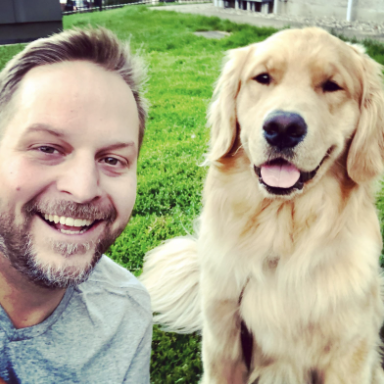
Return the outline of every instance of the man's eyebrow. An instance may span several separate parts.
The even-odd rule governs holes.
[[[57,129],[45,124],[37,123],[39,124],[34,124],[30,126],[27,130],[27,133],[32,132],[37,132],[41,131],[42,132],[46,132],[58,137],[62,137],[65,135],[64,132],[58,129]]]
[[[37,123],[28,128],[27,133],[32,132],[46,132],[53,135],[57,137],[61,137],[65,136],[65,132],[56,128],[54,128],[49,125],[45,124]],[[101,149],[101,151],[112,150],[127,148],[131,147],[136,150],[136,145],[134,141],[129,141],[127,142],[119,142],[109,145],[107,145]]]
[[[108,145],[102,148],[101,151],[105,151],[112,150],[120,149],[132,147],[133,149],[137,149],[136,148],[135,142],[131,141],[127,142],[119,142],[114,144]]]

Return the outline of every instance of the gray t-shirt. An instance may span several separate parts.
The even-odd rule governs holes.
[[[149,366],[152,332],[152,322],[149,296],[142,284],[129,272],[104,255],[88,280],[77,286],[68,288],[61,302],[54,312],[44,322],[28,328],[16,329],[0,305],[0,376],[8,383],[36,384],[85,383],[100,384],[104,383],[113,384],[127,383],[132,384],[149,384]]]

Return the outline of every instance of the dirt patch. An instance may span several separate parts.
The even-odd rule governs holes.
[[[202,31],[198,32],[194,32],[194,35],[198,36],[202,36],[209,39],[221,39],[230,36],[230,33],[223,31]]]

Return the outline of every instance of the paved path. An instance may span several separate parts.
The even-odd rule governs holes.
[[[212,3],[204,3],[202,4],[170,5],[159,7],[151,7],[150,9],[156,11],[174,11],[184,13],[200,14],[206,16],[214,16],[229,20],[238,23],[242,23],[249,24],[261,27],[272,27],[279,29],[287,26],[298,27],[313,25],[319,26],[329,31],[333,31],[346,37],[355,38],[359,40],[363,40],[367,38],[378,40],[384,43],[384,19],[382,24],[356,21],[351,23],[345,21],[341,21],[331,18],[300,18],[291,16],[270,14],[266,15],[256,12],[215,7]]]

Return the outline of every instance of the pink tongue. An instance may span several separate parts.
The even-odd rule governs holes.
[[[285,188],[290,188],[296,184],[300,177],[300,172],[296,167],[291,164],[279,164],[274,165],[261,165],[261,176],[265,184],[272,187]]]

